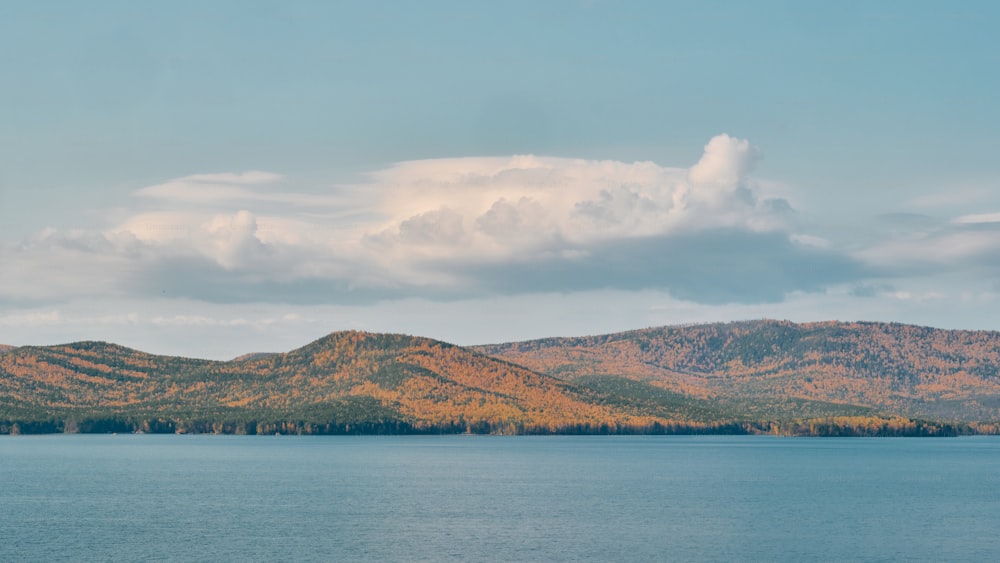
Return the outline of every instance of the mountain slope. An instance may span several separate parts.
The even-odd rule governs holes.
[[[746,322],[654,328],[591,337],[547,339],[478,347],[478,351],[524,365],[531,369],[572,381],[588,376],[612,375],[641,381],[688,396],[745,404],[769,404],[787,399],[835,404],[851,404],[903,415],[964,420],[1000,420],[1000,333],[987,331],[957,331],[888,323],[845,323],[833,322],[798,324],[781,321],[752,321]]]
[[[0,356],[0,432],[103,431],[277,433],[477,432],[512,433],[553,432],[767,432],[796,434],[917,435],[957,433],[965,422],[982,431],[998,431],[1000,415],[1000,335],[987,332],[943,331],[897,324],[752,322],[649,329],[594,337],[549,339],[468,349],[421,337],[339,331],[288,353],[246,355],[227,362],[158,356],[103,342],[81,342],[56,346],[12,348]]]
[[[649,425],[659,419],[593,400],[595,394],[566,382],[442,342],[408,336],[341,331],[284,354],[257,355],[226,362],[156,356],[107,343],[85,342],[49,347],[21,347],[0,357],[0,409],[5,409],[9,419],[31,416],[35,419],[105,418],[169,422],[179,429],[246,429],[252,421],[255,431],[289,431],[287,424],[293,424],[296,431],[331,431],[361,424],[388,431],[429,429],[510,432],[558,431]]]
[[[534,428],[554,430],[568,425],[585,424],[646,423],[642,418],[587,402],[574,385],[446,343],[419,337],[353,332],[333,334],[291,352],[213,366],[209,370],[223,404],[248,408],[288,409],[304,402],[315,405],[346,397],[369,397],[399,413],[402,418],[418,426],[483,426],[517,429]]]

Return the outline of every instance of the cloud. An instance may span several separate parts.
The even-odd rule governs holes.
[[[180,296],[213,302],[256,301],[307,303],[356,303],[415,296],[447,300],[480,295],[600,289],[662,289],[694,301],[707,303],[777,301],[790,291],[814,291],[828,284],[855,281],[865,274],[858,260],[838,253],[829,241],[796,229],[796,212],[785,198],[763,196],[751,173],[760,153],[747,141],[720,134],[709,141],[701,158],[689,168],[665,167],[652,162],[628,162],[531,156],[456,158],[402,162],[369,175],[364,182],[311,193],[287,191],[284,176],[262,171],[191,175],[137,190],[133,212],[101,232],[48,231],[28,241],[0,248],[4,261],[15,266],[1,279],[0,299],[49,298],[97,294]]]
[[[448,159],[400,163],[373,176],[382,196],[376,206],[385,219],[384,234],[412,250],[432,240],[405,235],[414,226],[431,227],[425,221],[438,217],[445,207],[454,230],[453,246],[479,257],[551,253],[553,244],[578,245],[624,238],[657,236],[669,233],[710,230],[716,228],[742,228],[755,233],[786,228],[791,208],[785,200],[755,197],[753,181],[747,176],[758,153],[745,141],[720,134],[705,147],[705,155],[690,169],[666,168],[651,162],[632,163],[526,156],[499,158]]]
[[[64,319],[58,310],[41,310],[39,311],[32,311],[11,313],[0,315],[0,326],[11,326],[20,327],[25,326],[29,327],[58,324]]]
[[[705,146],[702,158],[689,171],[688,175],[692,184],[705,187],[717,187],[723,194],[742,183],[760,155],[758,151],[752,147],[748,141],[734,138],[723,134],[715,137]]]
[[[257,236],[258,226],[255,217],[249,212],[244,209],[231,216],[216,216],[206,225],[206,231],[209,235],[213,244],[212,253],[216,258],[219,264],[228,269],[233,269],[249,263],[261,257],[267,250],[263,242]]]
[[[704,232],[602,242],[580,251],[579,256],[556,260],[542,260],[472,266],[474,278],[480,280],[493,291],[505,294],[539,291],[565,292],[607,289],[637,290],[666,289],[677,298],[708,304],[741,303],[771,303],[780,301],[791,291],[817,291],[828,285],[859,279],[864,276],[863,266],[849,258],[796,243],[783,233],[755,233],[733,228]]]
[[[954,219],[953,222],[957,224],[970,224],[993,223],[1000,223],[1000,212],[996,212],[992,213],[987,213],[963,215]]]
[[[945,191],[924,194],[913,198],[907,203],[911,206],[921,208],[963,207],[995,199],[996,189],[984,186],[977,182],[977,185],[963,185],[953,186]],[[996,184],[996,179],[985,181],[991,184]]]
[[[137,239],[127,233],[109,234],[76,230],[61,231],[47,229],[14,244],[0,244],[0,302],[33,302],[77,296],[91,296],[120,294],[127,291],[119,282],[118,276],[127,272],[132,264],[142,262],[145,249]]]
[[[275,183],[282,179],[282,175],[258,171],[249,171],[241,173],[197,174],[175,179],[165,183],[146,187],[136,191],[135,195],[146,198],[198,203],[244,199],[256,195],[244,186],[250,186]]]
[[[854,253],[855,257],[885,275],[907,275],[936,272],[944,270],[953,271],[962,270],[971,271],[1000,270],[1000,222],[992,220],[993,214],[962,216],[948,223],[938,224],[928,228],[898,233],[892,238],[879,241]]]
[[[848,288],[847,292],[851,297],[868,298],[872,298],[893,293],[895,290],[891,285],[882,283],[861,283]]]
[[[817,236],[805,234],[794,234],[789,237],[791,241],[797,244],[808,247],[812,247],[820,249],[827,249],[832,247],[832,242],[825,238]]]
[[[947,296],[939,292],[930,292],[916,293],[909,291],[896,291],[887,293],[889,297],[902,301],[909,301],[924,302],[932,300],[938,300],[943,299]]]
[[[321,194],[293,192],[282,189],[280,185],[285,179],[282,175],[261,171],[248,171],[239,173],[197,174],[174,179],[161,184],[145,187],[135,191],[134,195],[141,199],[159,202],[160,204],[214,206],[284,206],[304,208],[337,208],[354,203],[337,192]]]

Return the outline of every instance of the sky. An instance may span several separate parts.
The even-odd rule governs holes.
[[[338,329],[411,333],[465,345],[603,333],[653,326],[752,319],[892,321],[948,328],[1000,330],[1000,106],[994,101],[1000,88],[1000,2],[621,1],[399,2],[144,2],[0,2],[0,343],[22,346],[104,339],[153,353],[224,359],[250,352],[287,351]]]

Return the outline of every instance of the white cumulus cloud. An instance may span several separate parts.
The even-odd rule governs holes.
[[[810,261],[795,265],[806,252],[827,252],[829,247],[808,234],[792,232],[794,211],[785,199],[763,196],[751,174],[759,153],[748,141],[720,134],[709,141],[701,158],[688,169],[647,162],[572,159],[529,155],[438,159],[402,162],[371,174],[362,183],[306,192],[290,191],[285,176],[263,171],[190,175],[136,190],[133,209],[103,231],[52,231],[0,249],[5,262],[13,265],[0,280],[0,299],[61,297],[104,293],[176,295],[205,300],[292,300],[315,301],[396,298],[412,294],[440,297],[480,294],[498,290],[522,292],[554,287],[564,278],[583,288],[671,287],[672,280],[682,279],[686,292],[696,297],[699,284],[712,285],[721,276],[729,277],[724,295],[733,296],[741,291],[734,282],[745,268],[748,278],[767,274],[771,295],[817,285],[809,272],[833,272],[834,268]],[[777,263],[770,271],[759,263],[771,261]]]
[[[735,228],[758,232],[776,230],[786,226],[787,201],[757,198],[749,173],[758,154],[748,142],[721,134],[710,141],[701,160],[689,169],[665,167],[649,162],[599,161],[531,156],[449,159],[400,163],[375,175],[373,188],[380,194],[375,206],[385,219],[375,238],[383,246],[389,241],[411,252],[424,246],[449,246],[451,254],[481,259],[541,256],[602,241],[722,228]]]

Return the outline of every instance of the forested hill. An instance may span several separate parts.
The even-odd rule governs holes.
[[[226,362],[153,355],[109,343],[93,342],[11,348],[0,354],[0,433],[57,432],[393,433],[424,432],[527,433],[694,432],[836,435],[937,435],[976,431],[995,432],[1000,415],[1000,335],[992,332],[947,331],[893,324],[753,322],[657,328],[593,337],[552,339],[470,348],[413,336],[339,331],[288,353],[248,354]]]
[[[908,416],[994,421],[1000,418],[1000,332],[947,330],[901,324],[860,322],[856,323],[827,322],[802,324],[767,320],[687,326],[663,327],[581,338],[556,338],[478,347],[479,351],[569,380],[608,375],[627,377],[687,395],[759,403],[788,398],[864,406]]]
[[[623,406],[602,403],[587,389],[461,348],[425,338],[357,332],[337,332],[286,354],[249,355],[233,361],[221,362],[152,355],[108,343],[82,342],[58,346],[16,348],[0,357],[0,432],[42,430],[85,431],[115,430],[265,433],[417,432],[424,431],[517,433],[614,431],[620,427],[636,430],[664,421]]]

